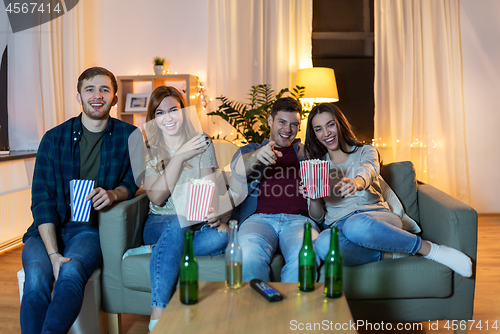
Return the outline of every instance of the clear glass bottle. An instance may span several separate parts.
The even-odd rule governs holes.
[[[184,304],[195,304],[198,300],[198,265],[194,255],[193,242],[193,233],[190,229],[185,231],[184,245],[184,249],[180,263],[179,282],[180,280],[180,301]]]
[[[299,254],[299,280],[298,284],[299,290],[304,291],[313,291],[315,287],[316,267],[316,255],[312,243],[312,237],[311,232],[312,226],[310,222],[306,222],[304,225],[304,231],[303,244]]]
[[[343,262],[339,246],[339,236],[338,228],[335,226],[331,228],[331,235],[330,248],[326,256],[324,264],[325,282],[325,290],[324,292],[326,297],[334,298],[338,298],[342,295],[343,285]]]
[[[238,225],[236,220],[229,220],[229,241],[225,251],[226,277],[226,287],[233,289],[237,289],[242,287],[242,252],[241,248],[238,243],[237,233],[237,229]]]

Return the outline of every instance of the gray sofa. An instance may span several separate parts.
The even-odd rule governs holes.
[[[417,322],[447,319],[453,320],[472,319],[473,312],[475,281],[475,265],[473,278],[464,278],[442,265],[418,256],[376,262],[354,267],[344,267],[344,288],[354,319],[375,322]],[[128,249],[140,246],[142,242],[142,230],[148,211],[148,199],[142,194],[133,199],[115,205],[100,212],[100,237],[103,256],[102,277],[102,308],[110,317],[110,333],[120,333],[120,314],[124,313],[148,315],[151,311],[150,302],[149,255],[131,256],[122,261],[122,256]],[[429,185],[417,183],[411,161],[384,165],[381,169],[381,174],[400,199],[408,215],[419,223],[424,239],[459,249],[472,258],[475,264],[477,245],[477,213],[473,208]],[[224,281],[224,256],[199,256],[199,279],[206,281]],[[283,258],[276,254],[271,265],[272,281],[279,281]]]

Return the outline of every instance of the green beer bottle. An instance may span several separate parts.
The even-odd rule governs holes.
[[[325,282],[325,296],[331,298],[336,298],[341,296],[343,288],[342,286],[343,274],[343,262],[339,246],[338,228],[335,226],[331,228],[331,235],[330,248],[326,256],[324,264]]]
[[[180,301],[184,304],[193,304],[197,303],[198,297],[198,265],[194,255],[193,244],[193,232],[190,230],[185,230],[184,249],[180,263],[180,271],[179,275],[180,285]]]
[[[226,277],[226,287],[233,289],[237,289],[242,287],[242,252],[241,248],[238,243],[237,232],[237,220],[229,220],[229,241],[225,251]]]
[[[306,222],[304,225],[304,231],[303,244],[299,254],[299,280],[298,284],[299,290],[304,291],[313,291],[315,286],[316,266],[316,255],[312,245],[311,226],[311,222]]]

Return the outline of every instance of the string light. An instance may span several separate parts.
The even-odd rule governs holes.
[[[427,144],[417,138],[415,140],[407,145],[412,148],[419,148],[417,147],[424,148],[428,148]],[[375,147],[380,147],[378,146],[385,147],[391,147],[385,143],[381,142],[383,138],[375,139],[374,137],[371,141],[371,145]],[[433,140],[431,140],[431,144],[429,146],[430,148],[435,149],[439,148],[439,147],[438,143]],[[395,142],[398,146],[403,143],[398,139]]]
[[[196,95],[200,96],[201,104],[203,110],[206,110],[208,103],[207,104],[206,93],[206,89],[202,81],[201,81],[199,76],[200,72],[197,72],[198,86],[198,94]],[[210,100],[211,102],[211,99]]]

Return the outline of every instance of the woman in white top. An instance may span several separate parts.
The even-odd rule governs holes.
[[[213,207],[203,222],[191,222],[186,219],[188,183],[190,179],[211,179],[215,184],[215,171],[218,167],[212,142],[206,133],[196,131],[193,123],[199,122],[195,107],[188,108],[181,93],[173,87],[161,86],[153,91],[148,105],[145,131],[146,147],[144,187],[150,202],[149,215],[144,228],[143,237],[146,245],[153,245],[150,266],[152,301],[152,311],[150,325],[151,331],[168,303],[176,285],[183,248],[184,231],[191,228],[194,232],[193,243],[195,255],[214,255],[222,253],[227,245],[228,239],[226,232],[227,226],[220,221]],[[218,202],[218,191],[215,189],[211,206],[217,208]]]
[[[339,228],[340,249],[346,266],[358,265],[390,258],[419,254],[445,265],[463,276],[468,277],[472,276],[472,263],[469,257],[458,250],[441,245],[436,245],[402,229],[402,220],[389,210],[389,206],[383,199],[379,181],[380,165],[378,153],[374,147],[358,142],[350,124],[339,108],[333,104],[324,103],[314,107],[308,117],[305,147],[308,159],[322,159],[330,162],[330,188],[329,196],[318,199],[309,199],[309,213],[312,219],[323,222],[324,230],[315,241],[315,248],[319,256],[323,259],[328,251],[330,242],[330,227],[334,225]],[[301,186],[300,191],[307,197],[306,189]]]

